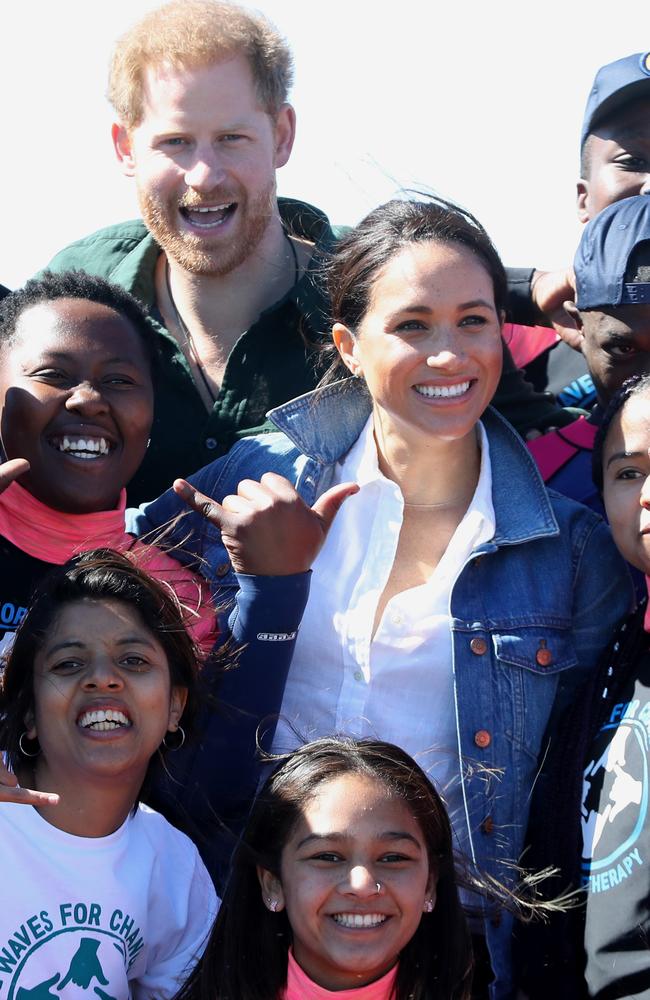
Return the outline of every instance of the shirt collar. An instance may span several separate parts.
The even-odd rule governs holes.
[[[373,418],[370,414],[357,440],[341,463],[341,481],[354,481],[361,487],[377,481],[389,482],[379,468],[378,455],[373,428]],[[469,510],[485,522],[480,531],[481,541],[492,538],[495,530],[495,516],[492,498],[492,476],[489,441],[483,423],[479,421],[477,427],[478,441],[481,454],[479,477]],[[398,487],[391,483],[395,487],[398,496],[401,495]]]

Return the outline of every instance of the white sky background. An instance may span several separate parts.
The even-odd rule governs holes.
[[[296,76],[293,98],[298,117],[298,135],[290,163],[279,172],[279,191],[323,207],[334,223],[353,223],[402,186],[426,187],[461,202],[479,217],[509,265],[557,266],[570,261],[580,234],[573,202],[578,173],[578,138],[586,96],[598,65],[650,46],[650,16],[638,7],[634,17],[624,16],[625,6],[612,0],[492,0],[396,0],[261,0],[253,5],[268,15],[288,38],[295,54]],[[158,3],[141,0],[0,0],[0,88],[3,120],[0,163],[0,282],[15,288],[69,242],[100,227],[138,215],[133,184],[120,173],[110,143],[111,110],[104,96],[109,54],[114,41],[138,16]]]

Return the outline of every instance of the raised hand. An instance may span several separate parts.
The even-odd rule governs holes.
[[[25,788],[19,786],[16,776],[8,770],[0,755],[0,802],[8,802],[36,806],[46,806],[59,804],[59,794],[38,791]]]
[[[546,315],[551,324],[562,339],[575,350],[580,351],[581,337],[574,321],[565,308],[565,304],[573,301],[575,297],[575,276],[572,268],[547,272],[535,271],[531,287],[531,294],[533,301],[539,310]]]
[[[25,459],[17,458],[0,463],[0,494],[16,479],[28,471],[30,467],[29,462]]]
[[[183,479],[174,481],[174,491],[193,509],[219,528],[234,570],[238,573],[269,576],[294,574],[308,571],[320,550],[335,516],[344,501],[360,489],[355,483],[346,483],[333,487],[321,496],[311,508],[305,503],[288,480],[274,473],[265,473],[260,481],[244,480],[238,486],[237,494],[226,496],[221,504],[197,491]]]

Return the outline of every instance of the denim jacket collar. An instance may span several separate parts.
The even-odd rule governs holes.
[[[495,546],[518,543],[559,534],[559,527],[543,481],[529,452],[515,430],[490,406],[481,417],[488,435],[493,470],[499,470],[493,476],[493,499],[496,521],[496,531],[492,542],[483,547],[486,551]],[[371,400],[363,382],[355,378],[347,378],[304,395],[270,411],[267,416],[296,446],[300,452],[322,466],[331,466],[349,450],[357,439],[371,411]]]

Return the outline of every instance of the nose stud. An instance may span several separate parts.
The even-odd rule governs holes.
[[[376,892],[379,893],[381,892],[381,884],[380,882],[376,882]]]

